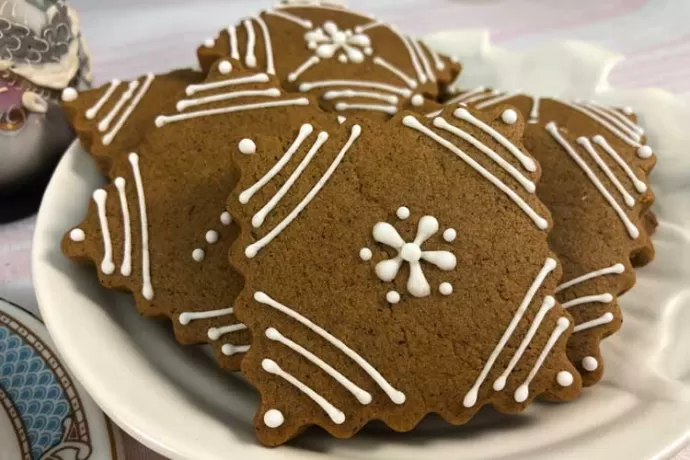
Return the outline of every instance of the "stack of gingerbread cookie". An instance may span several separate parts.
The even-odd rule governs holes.
[[[485,404],[510,414],[524,409],[536,398],[570,401],[601,378],[604,368],[598,342],[619,330],[623,318],[616,299],[635,284],[634,268],[654,258],[650,237],[655,225],[647,176],[656,162],[632,111],[587,102],[544,99],[477,88],[460,92],[449,87],[460,72],[460,64],[377,19],[329,4],[283,4],[226,27],[197,50],[202,71],[182,70],[125,81],[115,80],[93,91],[63,93],[64,105],[79,138],[111,183],[94,192],[85,219],[64,236],[63,251],[72,259],[94,264],[103,287],[130,291],[142,315],[170,318],[180,344],[211,343],[222,368],[241,372],[262,395],[254,426],[260,442],[274,447],[291,439],[313,424],[340,438],[350,437],[375,418],[397,431],[411,431],[427,413],[437,413],[452,424],[464,424]]]

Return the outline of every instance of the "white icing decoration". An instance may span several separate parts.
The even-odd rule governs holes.
[[[264,42],[267,63],[266,64],[266,72],[270,75],[274,75],[276,74],[274,62],[274,57],[273,52],[272,43],[269,30],[264,20],[260,16],[256,16],[258,17],[252,18],[258,23],[261,30]]]
[[[536,184],[528,178],[496,152],[467,132],[439,117],[434,119],[434,126],[445,130],[468,142],[494,161],[507,172],[516,180],[530,193],[536,192]]]
[[[338,111],[355,110],[361,110],[378,111],[387,113],[393,116],[398,110],[396,106],[392,105],[366,104],[361,104],[340,102],[335,105],[335,109]]]
[[[555,299],[550,296],[545,297],[539,310],[522,342],[504,371],[493,383],[493,389],[496,391],[501,391],[505,388],[508,378],[512,372],[533,339],[546,315],[555,305]]]
[[[121,84],[121,80],[115,79],[111,81],[111,82],[108,88],[98,101],[90,108],[85,112],[86,118],[90,120],[94,118],[100,110],[107,102],[119,86]]]
[[[372,259],[373,255],[372,251],[368,248],[362,248],[359,253],[360,258],[364,261],[368,261]]]
[[[289,348],[296,352],[311,362],[325,372],[352,394],[361,404],[366,405],[372,402],[372,395],[355,384],[341,373],[305,348],[286,337],[274,328],[268,328],[265,332],[266,337],[273,341],[279,342]]]
[[[598,368],[599,364],[595,357],[590,356],[586,356],[582,361],[582,367],[587,371],[591,372],[595,371]]]
[[[227,28],[229,38],[231,54],[231,58],[240,61],[240,55],[238,46],[237,31],[235,26],[231,26]]]
[[[518,119],[518,116],[516,111],[512,109],[507,109],[502,113],[501,117],[504,123],[511,125],[516,123]]]
[[[439,55],[439,54],[435,52],[432,48],[425,44],[427,49],[428,49],[434,61],[435,65],[437,71],[444,71],[446,67],[445,63],[443,61]]]
[[[264,73],[261,73],[249,76],[223,80],[214,82],[188,85],[185,91],[187,96],[193,95],[199,92],[215,89],[228,86],[239,85],[247,83],[265,83],[270,81],[270,77]]]
[[[492,99],[497,96],[504,94],[498,90],[492,90],[488,92],[482,92],[464,100],[461,105],[467,106],[469,104],[475,103],[484,100],[488,100]]]
[[[628,217],[620,206],[601,182],[594,173],[573,148],[558,131],[556,124],[552,122],[546,125],[546,129],[585,173],[598,190],[615,211],[626,228],[631,238],[636,239],[639,235],[639,231]]]
[[[510,99],[518,95],[520,91],[515,91],[517,92],[512,92],[499,95],[495,97],[485,100],[480,103],[476,104],[476,109],[482,110],[489,107]]]
[[[205,252],[202,248],[197,248],[192,251],[192,257],[194,261],[198,262],[202,262],[205,258]]]
[[[338,57],[338,61],[342,63],[347,63],[348,61],[347,56],[343,54],[340,54]]]
[[[411,101],[412,105],[416,107],[420,107],[420,106],[424,105],[424,100],[423,96],[419,94],[416,94],[412,96]]]
[[[396,216],[401,220],[405,220],[410,217],[410,211],[407,207],[403,206],[399,208],[398,208],[396,212]]]
[[[131,165],[135,181],[139,205],[141,233],[142,267],[142,275],[143,281],[142,294],[144,298],[150,301],[154,296],[154,291],[151,283],[149,245],[148,230],[148,224],[144,188],[139,166],[139,156],[135,153],[130,153],[128,159]]]
[[[585,137],[580,137],[575,141],[584,148],[603,172],[608,179],[612,182],[614,186],[619,192],[623,198],[625,203],[629,208],[633,208],[635,204],[635,200],[627,191],[605,162],[601,158],[589,140]]]
[[[248,203],[252,196],[275,177],[291,159],[294,154],[301,146],[304,141],[313,131],[313,126],[309,124],[305,124],[300,127],[299,134],[290,147],[277,163],[263,176],[253,185],[240,193],[239,198],[240,203],[244,204]]]
[[[285,420],[283,413],[276,409],[270,409],[264,414],[263,419],[265,425],[270,428],[278,428],[284,424]]]
[[[599,115],[610,122],[622,131],[626,133],[630,138],[639,142],[644,132],[642,128],[633,124],[630,120],[619,113],[619,112],[604,108],[592,103],[586,104],[578,104],[582,107],[584,107],[593,112]]]
[[[320,132],[316,140],[311,148],[290,176],[265,206],[260,209],[252,218],[252,224],[254,228],[260,227],[264,222],[269,213],[273,210],[284,196],[285,196],[307,167],[313,158],[318,152],[323,144],[328,140],[329,136],[327,132]]]
[[[267,373],[279,376],[299,390],[310,398],[323,409],[333,422],[338,425],[344,423],[345,419],[344,413],[339,409],[334,406],[322,396],[314,391],[313,389],[282,369],[275,361],[268,359],[264,359],[262,362],[262,367]]]
[[[85,241],[86,236],[84,231],[80,228],[76,228],[70,231],[70,239],[75,242],[81,242]]]
[[[201,105],[209,103],[222,101],[245,97],[258,97],[262,96],[269,97],[279,97],[281,94],[280,90],[276,88],[268,88],[270,89],[258,90],[235,91],[233,92],[225,93],[194,99],[184,99],[177,102],[176,107],[177,111],[180,112],[184,111],[188,107]]]
[[[631,138],[627,133],[623,132],[609,122],[590,110],[584,107],[564,101],[557,100],[562,104],[571,108],[589,117],[617,136],[626,143],[633,147],[640,147],[639,136],[635,138]]]
[[[637,152],[638,157],[645,159],[649,158],[653,155],[653,151],[652,148],[647,145],[643,145],[645,146],[640,146]]]
[[[358,137],[361,135],[361,128],[358,124],[351,127],[351,134],[349,139],[333,161],[327,170],[312,189],[308,193],[300,203],[275,227],[266,235],[258,241],[248,246],[245,250],[246,257],[252,258],[264,247],[268,244],[276,237],[292,222],[320,191],[338,167],[344,156]]]
[[[557,375],[557,382],[560,386],[564,387],[568,387],[572,385],[574,381],[574,377],[573,376],[570,372],[566,371],[560,371]]]
[[[250,19],[243,20],[243,24],[247,33],[247,46],[245,58],[245,63],[247,67],[252,68],[256,67],[257,63],[256,58],[254,53],[256,40],[254,28],[252,23]]]
[[[178,320],[180,324],[184,325],[188,325],[192,321],[199,319],[207,319],[220,317],[233,314],[235,310],[232,308],[227,308],[223,309],[215,310],[196,312],[184,312],[180,314]]]
[[[495,140],[508,150],[511,154],[517,158],[524,167],[526,169],[531,172],[535,172],[537,168],[534,160],[520,150],[500,133],[488,125],[472,115],[466,108],[459,108],[454,112],[454,116],[465,121],[469,122],[491,136]]]
[[[428,118],[432,118],[436,117],[442,113],[444,111],[442,110],[439,110],[432,112],[426,115],[424,115]]]
[[[76,89],[71,87],[68,87],[64,89],[62,93],[61,98],[63,102],[71,102],[77,99],[79,95]]]
[[[232,221],[232,217],[230,213],[226,211],[221,214],[220,219],[221,223],[226,226],[230,225]]]
[[[442,295],[447,296],[451,295],[453,291],[453,287],[450,283],[446,282],[442,282],[439,287],[439,291]]]
[[[230,61],[224,60],[219,63],[218,68],[219,72],[223,75],[229,74],[232,70],[233,69],[232,65]]]
[[[625,266],[621,263],[619,263],[609,267],[594,271],[573,279],[558,286],[555,292],[557,293],[569,288],[573,286],[584,282],[594,278],[611,274],[620,274],[625,272]]]
[[[367,30],[385,25],[383,22],[379,21],[373,21],[369,23],[361,26],[356,26],[354,30],[358,33],[361,33]]]
[[[424,72],[417,56],[412,47],[406,38],[400,33],[396,27],[392,26],[387,26],[391,32],[397,36],[397,37],[405,46],[411,61],[417,75],[417,79],[419,83],[424,84],[427,82],[427,77]]]
[[[319,63],[320,59],[316,56],[311,56],[303,63],[296,69],[292,72],[288,74],[287,79],[289,82],[293,82],[297,80],[300,76],[310,68]]]
[[[346,30],[340,30],[336,24],[332,21],[326,21],[323,26],[310,31],[305,34],[304,38],[307,43],[316,43],[315,55],[323,59],[329,59],[334,57],[338,51],[342,51],[346,61],[344,62],[360,63],[364,61],[365,57],[363,49],[371,46],[371,41],[367,35]]]
[[[541,98],[539,97],[533,97],[532,102],[532,107],[530,113],[530,118],[529,122],[530,124],[534,124],[538,122],[540,114],[540,106]]]
[[[408,39],[417,55],[419,56],[421,63],[428,79],[428,81],[435,83],[436,81],[436,77],[432,69],[428,59],[418,40],[408,37]]]
[[[356,352],[345,345],[342,341],[335,337],[325,330],[297,312],[280,303],[275,301],[263,292],[255,292],[254,299],[261,304],[267,305],[281,312],[302,324],[326,340],[360,366],[379,386],[389,397],[393,403],[400,405],[405,403],[406,398],[404,394],[395,388],[370,364]]]
[[[123,276],[127,276],[131,275],[131,253],[132,249],[131,228],[130,215],[128,207],[126,192],[125,188],[126,184],[125,178],[117,177],[114,181],[119,197],[121,205],[121,210],[123,218],[124,238],[123,260],[120,271]]]
[[[247,326],[241,323],[237,323],[239,324],[235,324],[216,328],[217,327],[208,328],[207,335],[210,340],[215,341],[219,340],[222,336],[228,334],[245,330],[247,330]]]
[[[592,141],[604,149],[604,150],[624,171],[633,184],[636,189],[639,193],[645,193],[647,190],[647,185],[637,177],[630,167],[622,158],[615,149],[614,150],[602,135],[598,135],[592,138]]]
[[[122,127],[123,127],[127,120],[140,102],[151,85],[156,75],[149,73],[141,88],[130,104],[111,131],[105,134],[102,141],[104,145],[109,145]]]
[[[377,89],[390,92],[405,97],[411,97],[411,92],[409,89],[397,86],[371,81],[347,80],[325,80],[321,81],[307,82],[301,84],[299,88],[300,92],[306,92],[316,88],[320,88],[336,86],[348,86],[362,88]]]
[[[116,103],[104,118],[98,123],[97,127],[100,132],[104,132],[109,128],[110,124],[117,114],[130,98],[131,99],[135,91],[139,85],[139,80],[133,80],[128,84],[128,89],[121,94],[120,97]]]
[[[455,229],[451,228],[444,230],[443,236],[444,240],[449,243],[454,241],[457,237],[457,233]]]
[[[211,48],[214,47],[215,43],[215,40],[212,38],[208,38],[204,40],[203,45],[203,46],[207,48]]]
[[[268,10],[265,14],[271,15],[285,19],[301,26],[306,29],[310,29],[313,27],[313,23],[311,21],[303,19],[287,12],[278,10]]]
[[[583,323],[579,324],[574,327],[573,333],[577,333],[582,331],[600,326],[610,323],[614,320],[614,316],[612,312],[608,312],[596,319]]]
[[[395,66],[386,60],[378,56],[373,59],[374,64],[378,65],[388,70],[401,79],[411,88],[415,89],[418,85],[416,80],[408,75],[401,69]]]
[[[207,230],[205,237],[206,241],[210,244],[214,244],[218,241],[219,237],[218,233],[217,232],[213,230],[209,230],[208,232]]]
[[[451,271],[456,267],[457,261],[455,256],[448,251],[422,251],[421,246],[438,231],[439,227],[437,219],[431,216],[424,216],[419,220],[417,234],[413,242],[406,243],[391,224],[384,222],[377,223],[374,227],[372,233],[375,240],[397,250],[399,254],[394,258],[385,260],[378,263],[375,268],[376,275],[383,281],[389,282],[394,280],[404,262],[409,263],[410,272],[407,284],[407,289],[409,293],[418,298],[430,295],[431,288],[423,273],[420,260],[424,260],[436,266],[443,271]]]
[[[631,107],[627,106],[622,108],[623,113],[629,116],[633,115],[634,114],[634,110]]]
[[[604,294],[585,296],[574,299],[563,303],[562,307],[566,309],[585,304],[592,303],[608,303],[612,302],[614,298],[612,294],[608,293]]]
[[[462,102],[464,102],[470,98],[478,94],[482,94],[487,88],[481,86],[465,92],[453,98],[446,102],[446,105],[450,105]]]
[[[554,259],[548,258],[530,287],[500,340],[492,352],[480,374],[477,378],[474,384],[464,397],[463,402],[464,407],[470,408],[476,404],[480,387],[488,375],[503,349],[516,329],[518,324],[531,303],[534,297],[548,275],[557,267],[557,263]]]
[[[281,107],[293,105],[304,106],[309,105],[309,100],[306,98],[298,98],[296,99],[289,99],[272,102],[256,103],[232,106],[198,111],[169,116],[161,115],[156,118],[155,123],[158,128],[162,127],[168,124],[200,117],[217,115],[245,111],[277,107]]]
[[[494,185],[516,203],[521,210],[533,221],[538,228],[544,230],[548,228],[548,221],[544,218],[538,215],[534,209],[530,206],[513,190],[501,181],[455,145],[440,136],[422,124],[417,119],[409,115],[403,119],[403,124],[419,131],[425,134],[452,152]]]
[[[221,347],[221,349],[222,353],[226,356],[232,356],[236,354],[245,353],[250,349],[250,346],[246,345],[247,346],[237,346],[230,344],[226,344]]]
[[[342,116],[343,115],[338,115],[337,118],[337,122],[338,120],[339,124],[343,124],[346,120],[346,117]]]
[[[396,304],[400,302],[401,298],[400,294],[396,291],[389,291],[386,295],[386,299],[388,303],[392,304]]]
[[[106,211],[107,192],[101,188],[93,192],[93,199],[97,206],[104,248],[104,256],[101,265],[101,271],[105,274],[109,275],[113,273],[115,269],[112,253],[112,245]]]
[[[566,317],[560,317],[556,326],[535,364],[523,384],[516,389],[514,396],[516,402],[521,403],[527,400],[529,396],[529,385],[545,361],[548,354],[562,334],[568,329],[570,322]]]
[[[397,104],[399,100],[397,96],[388,94],[368,91],[346,90],[339,91],[337,90],[332,90],[325,93],[322,97],[326,100],[330,100],[338,98],[367,98],[379,100],[392,104]]]
[[[250,139],[246,138],[240,141],[238,145],[238,148],[241,153],[247,155],[256,153],[257,149],[257,147],[254,141]]]

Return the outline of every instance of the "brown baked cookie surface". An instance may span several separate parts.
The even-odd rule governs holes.
[[[635,285],[634,266],[644,265],[653,259],[654,251],[650,236],[656,226],[656,218],[649,209],[654,200],[647,176],[657,161],[631,108],[616,109],[593,102],[557,100],[476,88],[453,96],[449,104],[465,103],[476,108],[493,111],[500,107],[507,113],[510,108],[502,104],[511,104],[528,120],[525,136],[525,146],[541,164],[544,173],[536,193],[552,212],[555,226],[549,236],[550,246],[563,262],[564,278],[556,296],[574,317],[576,323],[575,332],[569,342],[568,353],[582,374],[584,385],[592,385],[602,377],[604,368],[599,348],[599,341],[616,332],[621,326],[622,317],[617,298]]]
[[[467,422],[483,405],[490,404],[504,412],[519,412],[541,393],[562,399],[574,399],[581,390],[580,377],[566,355],[566,343],[572,329],[572,318],[552,297],[562,273],[547,243],[551,216],[534,192],[540,169],[522,145],[523,121],[506,125],[500,111],[476,112],[447,110],[433,121],[421,115],[401,113],[387,123],[352,118],[334,129],[314,125],[313,109],[305,108],[303,121],[285,129],[301,145],[292,157],[277,156],[273,162],[254,154],[239,158],[240,179],[227,204],[242,229],[229,258],[245,279],[245,287],[233,306],[239,319],[251,330],[253,343],[242,364],[243,375],[261,392],[261,407],[255,418],[256,435],[263,444],[274,446],[288,441],[310,425],[318,425],[340,439],[352,436],[371,420],[381,420],[396,431],[411,431],[426,413],[435,412],[455,425]],[[264,137],[253,137],[255,143],[264,145]]]
[[[105,287],[132,291],[140,313],[150,316],[165,316],[172,319],[177,339],[184,344],[209,342],[213,345],[222,367],[235,371],[249,344],[249,333],[233,314],[233,301],[243,285],[242,278],[229,266],[227,253],[237,234],[232,215],[224,208],[228,193],[234,189],[237,177],[233,164],[236,157],[270,155],[264,161],[269,162],[294,139],[280,127],[292,126],[303,117],[301,110],[316,103],[307,97],[285,93],[274,78],[266,74],[242,71],[237,62],[221,60],[212,70],[206,82],[184,85],[155,112],[149,107],[149,131],[144,141],[127,149],[110,154],[113,183],[95,191],[85,220],[63,237],[63,251],[71,258],[93,262],[97,267],[100,280]],[[335,114],[319,113],[312,118],[329,129],[339,126]],[[262,135],[260,144],[250,140],[254,135]]]
[[[229,56],[244,63],[245,67],[277,76],[284,88],[292,92],[303,92],[315,95],[324,109],[348,116],[358,113],[385,119],[405,107],[424,107],[450,84],[460,72],[460,65],[455,61],[438,54],[419,40],[402,34],[397,28],[370,17],[339,6],[321,5],[296,5],[282,4],[243,20],[220,31],[216,39],[208,39],[197,51],[202,69],[206,69],[219,58]]]

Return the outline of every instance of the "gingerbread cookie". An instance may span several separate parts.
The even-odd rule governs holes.
[[[656,225],[656,219],[649,209],[654,200],[647,178],[656,161],[651,148],[645,144],[644,131],[630,108],[616,109],[592,102],[557,100],[477,88],[454,96],[449,100],[450,104],[465,103],[478,109],[495,110],[504,103],[513,106],[529,120],[525,135],[525,145],[543,167],[543,175],[537,193],[553,214],[554,228],[549,237],[550,244],[563,263],[565,276],[556,296],[573,316],[576,322],[575,332],[569,342],[569,355],[582,373],[585,385],[595,384],[603,374],[603,363],[599,348],[599,341],[619,330],[622,318],[616,297],[628,291],[635,283],[634,266],[643,265],[653,258],[654,252],[650,236]],[[503,113],[512,120],[517,118],[517,111],[503,105]]]
[[[262,404],[254,423],[260,442],[272,446],[286,442],[310,425],[319,425],[338,438],[350,437],[372,419],[381,420],[396,431],[409,431],[427,414],[434,411],[453,424],[465,423],[484,405],[491,404],[503,412],[519,412],[541,393],[560,399],[576,398],[581,388],[580,377],[566,356],[566,343],[573,326],[571,318],[552,296],[562,273],[547,243],[550,213],[534,194],[540,168],[522,146],[523,122],[505,123],[501,111],[475,112],[448,109],[433,121],[407,112],[383,124],[372,119],[349,120],[336,130],[310,130],[309,138],[292,158],[277,157],[274,163],[252,155],[239,159],[240,179],[227,204],[242,229],[229,258],[245,279],[245,287],[235,303],[236,316],[251,330],[253,344],[242,363],[243,374],[261,393]],[[305,109],[305,126],[311,126],[312,110]]]
[[[288,91],[315,94],[324,109],[349,116],[355,113],[386,118],[404,107],[423,108],[455,79],[461,69],[457,61],[438,54],[419,40],[402,34],[397,28],[368,16],[337,6],[322,4],[297,5],[283,4],[243,20],[220,31],[216,39],[207,39],[197,52],[203,70],[221,57],[228,56],[242,61],[247,68],[263,71],[277,77]]]
[[[293,144],[293,134],[279,130],[303,119],[301,108],[317,104],[307,96],[287,94],[281,90],[276,79],[266,74],[242,71],[238,63],[223,60],[215,65],[206,82],[183,85],[175,96],[165,95],[167,103],[157,103],[158,113],[151,107],[144,108],[150,120],[142,122],[150,127],[144,141],[125,150],[109,152],[113,183],[95,191],[85,221],[70,231],[63,240],[63,251],[72,258],[91,261],[97,266],[100,280],[104,286],[132,291],[140,313],[151,316],[166,316],[172,319],[176,335],[181,343],[209,342],[213,345],[222,367],[235,370],[249,344],[249,333],[233,316],[233,300],[243,286],[242,278],[228,266],[227,252],[238,231],[225,207],[228,193],[235,188],[237,176],[232,165],[238,156],[264,157],[267,164]],[[314,122],[329,129],[339,126],[334,114],[319,113]],[[94,92],[80,107],[79,112],[104,97]],[[133,127],[129,134],[135,136],[142,132]],[[254,135],[263,135],[261,142],[252,140]],[[94,135],[94,144],[101,141],[99,133]],[[129,142],[118,136],[112,142]]]

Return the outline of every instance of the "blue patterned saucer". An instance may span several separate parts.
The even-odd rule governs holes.
[[[53,345],[43,324],[23,310],[0,299],[0,460],[117,460],[117,449],[109,426],[104,416],[78,383],[73,380],[53,350]]]

